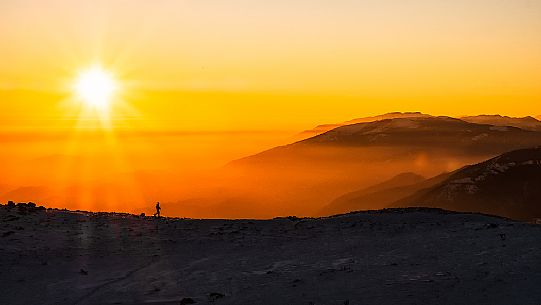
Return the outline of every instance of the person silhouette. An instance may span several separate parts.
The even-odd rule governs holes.
[[[155,218],[157,215],[158,219],[160,217],[160,213],[161,209],[160,204],[158,201],[155,207],[156,207],[156,213],[154,214]]]

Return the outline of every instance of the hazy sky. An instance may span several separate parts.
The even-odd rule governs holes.
[[[168,1],[0,0],[0,118],[13,124],[26,120],[68,117],[65,102],[70,93],[65,90],[79,70],[98,62],[112,71],[124,85],[123,98],[134,114],[154,127],[200,130],[235,129],[302,129],[318,123],[343,121],[355,117],[393,111],[418,111],[449,115],[488,113],[515,115],[541,115],[541,0],[357,0],[281,0],[265,1],[243,0],[216,1],[212,0]]]

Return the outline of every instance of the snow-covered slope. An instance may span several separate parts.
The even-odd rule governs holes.
[[[270,304],[282,305],[333,304],[474,304],[481,305],[516,304],[535,305],[541,302],[541,227],[482,215],[449,213],[439,210],[394,210],[352,214],[329,218],[315,219],[286,218],[262,221],[242,220],[205,220],[140,218],[132,215],[9,208],[0,205],[0,304],[12,305],[47,304]]]
[[[430,188],[422,190],[417,193],[394,204],[394,206],[423,206],[440,207],[454,210],[489,213],[509,217],[528,220],[534,218],[541,218],[541,147],[518,150],[507,153],[479,164],[468,166],[453,173],[444,181]]]
[[[429,118],[435,116],[418,112],[392,112],[384,114],[368,117],[357,118],[340,123],[323,124],[317,126],[312,129],[306,130],[296,136],[296,140],[301,140],[321,134],[341,126],[356,124],[361,123],[374,122],[388,119],[407,118]],[[528,130],[541,131],[541,115],[535,118],[531,116],[521,117],[512,117],[499,115],[495,114],[496,115],[480,115],[456,117],[459,119],[467,122],[481,124],[486,124],[498,126],[510,126]]]
[[[496,126],[488,124],[471,123],[449,117],[430,117],[426,118],[401,118],[384,120],[368,123],[362,123],[343,126],[298,143],[313,144],[367,146],[381,145],[421,147],[445,147],[450,150],[454,148],[474,148],[481,151],[483,146],[489,150],[494,146],[509,147],[535,144],[541,140],[541,133],[510,126]]]

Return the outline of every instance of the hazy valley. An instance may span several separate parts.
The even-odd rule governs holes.
[[[515,118],[496,116],[472,116],[463,118],[437,117],[419,113],[391,113],[379,116],[356,119],[340,124],[331,124],[332,129],[323,131],[321,126],[316,127],[321,133],[286,145],[273,148],[254,155],[235,160],[222,167],[206,168],[202,171],[181,171],[176,166],[185,166],[181,155],[171,164],[169,169],[145,170],[144,163],[137,161],[145,155],[135,156],[130,163],[144,165],[138,171],[128,172],[129,165],[125,164],[126,171],[114,173],[119,167],[114,159],[105,159],[99,154],[71,158],[69,164],[86,165],[91,171],[93,164],[101,164],[92,171],[96,173],[95,182],[68,176],[69,186],[59,188],[58,175],[48,182],[40,181],[28,186],[0,185],[0,201],[32,201],[49,206],[76,209],[90,209],[106,202],[104,210],[150,213],[155,200],[163,203],[165,215],[201,218],[268,218],[291,215],[303,216],[328,215],[358,210],[376,209],[394,206],[426,205],[440,207],[439,200],[428,200],[416,193],[434,186],[464,166],[475,164],[514,150],[541,146],[541,122],[531,117]],[[40,165],[28,167],[37,174],[61,170],[69,165],[62,156],[39,160]],[[499,215],[512,216],[499,209],[482,208],[474,205],[476,193],[462,206],[441,203],[441,207],[476,212],[492,212]],[[195,169],[204,157],[189,163],[190,168]],[[150,162],[168,162],[162,156]],[[530,164],[530,171],[539,171],[535,164]],[[540,160],[533,151],[532,161]],[[516,192],[522,186],[518,185],[510,193]]]
[[[387,198],[366,197],[363,204],[333,211],[337,212],[383,208],[416,191],[432,186],[446,175],[464,166],[477,163],[510,151],[541,146],[541,131],[502,125],[511,119],[491,115],[494,125],[473,123],[447,117],[435,117],[414,113],[407,113],[402,117],[394,112],[390,120],[386,116],[376,117],[376,121],[344,125],[310,138],[287,145],[274,148],[230,163],[205,182],[209,187],[205,197],[189,199],[168,205],[176,215],[182,211],[189,217],[220,217],[220,213],[232,218],[265,218],[284,215],[318,216],[323,208],[337,198],[350,192],[376,185],[403,173],[412,173],[429,179],[413,186],[395,185],[396,193],[382,192]],[[532,160],[539,160],[537,153],[533,153]],[[532,171],[540,171],[537,166],[532,164]],[[477,211],[472,204],[470,211]],[[510,121],[522,122],[521,118]],[[216,183],[218,187],[213,188],[211,183]],[[526,122],[531,126],[529,117]],[[206,208],[197,209],[198,205]],[[205,211],[213,210],[211,214]]]

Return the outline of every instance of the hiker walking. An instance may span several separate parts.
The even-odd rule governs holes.
[[[157,215],[158,219],[160,217],[160,213],[161,209],[160,204],[158,201],[155,207],[156,207],[156,213],[154,214],[155,218]]]

